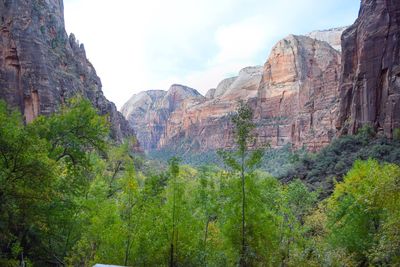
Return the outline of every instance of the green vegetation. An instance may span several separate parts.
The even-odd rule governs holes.
[[[261,165],[258,167],[276,177],[283,177],[288,174],[286,172],[295,166],[293,165],[308,153],[304,148],[299,150],[293,150],[289,144],[281,148],[271,149],[265,149]],[[153,150],[148,153],[147,157],[154,161],[165,162],[175,155],[181,155],[181,163],[183,164],[190,165],[197,168],[206,165],[222,166],[224,163],[222,159],[218,155],[218,151],[203,151],[194,153],[189,151],[176,150],[168,148],[164,148],[159,150]]]
[[[400,265],[400,166],[389,162],[398,163],[398,141],[375,137],[369,127],[362,130],[359,135],[340,138],[315,156],[304,151],[292,152],[288,147],[278,151],[247,150],[252,130],[251,111],[243,104],[234,118],[238,150],[221,152],[221,166],[192,167],[183,164],[176,158],[171,158],[167,169],[156,167],[130,152],[131,140],[118,145],[109,143],[107,118],[99,116],[87,101],[77,98],[71,100],[60,112],[48,117],[40,117],[26,127],[19,113],[8,109],[4,103],[0,101],[0,266],[45,266],[91,266],[98,262],[131,266],[394,266]],[[261,169],[268,161],[261,162],[261,158],[275,162],[273,166],[285,166],[279,171],[289,183],[283,183]],[[331,195],[324,191],[309,191],[310,185],[319,185],[312,180],[332,181],[334,188]]]
[[[253,116],[252,109],[241,101],[237,111],[237,114],[233,115],[232,120],[235,126],[235,137],[238,148],[236,152],[219,151],[220,156],[226,165],[230,167],[234,176],[235,172],[240,178],[241,182],[240,189],[241,187],[241,240],[239,266],[246,266],[251,265],[250,254],[251,249],[248,234],[249,236],[248,229],[250,224],[246,219],[247,208],[248,204],[246,198],[246,190],[249,184],[247,181],[251,179],[256,166],[260,164],[264,151],[260,149],[249,152],[248,148],[252,140],[251,132],[255,128],[255,124],[252,122]],[[256,236],[251,239],[257,238]]]
[[[279,178],[284,181],[289,181],[298,178],[308,183],[312,188],[316,189],[320,188],[323,189],[324,196],[328,196],[332,191],[336,181],[342,181],[344,177],[352,167],[355,161],[360,160],[367,160],[371,158],[375,159],[381,162],[400,164],[400,140],[376,136],[371,127],[366,126],[361,129],[357,135],[350,135],[335,139],[331,144],[317,153],[294,152],[291,157],[292,161],[285,169],[280,172]]]

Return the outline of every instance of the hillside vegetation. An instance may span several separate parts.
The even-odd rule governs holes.
[[[98,262],[131,266],[393,266],[400,264],[400,189],[400,175],[398,141],[378,138],[367,127],[357,135],[340,138],[316,155],[286,149],[287,155],[266,151],[248,151],[246,143],[251,135],[251,115],[238,110],[236,121],[238,150],[219,152],[222,165],[196,167],[182,164],[178,158],[172,158],[164,169],[130,152],[135,140],[127,140],[121,144],[113,144],[108,138],[108,118],[99,116],[87,101],[76,98],[54,115],[39,118],[25,127],[20,113],[8,109],[4,103],[0,101],[0,266],[19,266],[22,262],[27,266],[91,266]],[[278,167],[283,167],[276,179],[265,171]]]

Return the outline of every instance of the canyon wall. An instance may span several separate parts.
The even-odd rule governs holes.
[[[175,84],[170,87],[168,91],[154,90],[145,91],[132,96],[130,100],[124,104],[121,111],[135,130],[139,141],[143,149],[147,151],[157,149],[160,139],[165,136],[167,124],[171,115],[178,110],[181,110],[199,102],[202,102],[205,98],[194,89],[179,84]]]
[[[264,67],[263,77],[260,86],[257,100],[256,117],[258,125],[257,130],[260,142],[270,142],[272,146],[277,147],[290,143],[297,147],[305,146],[311,150],[317,150],[329,143],[335,134],[335,125],[337,92],[340,63],[340,53],[334,49],[327,43],[304,36],[296,36],[292,35],[279,42],[273,49],[269,58]]]
[[[169,116],[167,121],[165,131],[158,142],[157,149],[168,148],[177,149],[185,151],[201,151],[212,150],[220,148],[228,148],[233,146],[233,127],[230,121],[229,115],[236,110],[236,107],[239,100],[246,100],[257,96],[258,88],[262,75],[262,66],[244,68],[239,72],[238,76],[224,80],[217,87],[213,98],[195,102],[188,99],[188,104],[184,105]]]
[[[102,115],[108,114],[111,125],[111,134],[114,139],[120,141],[125,137],[134,135],[134,131],[112,102],[108,101],[103,94],[101,81],[92,65],[87,59],[83,44],[79,44],[73,35],[68,36],[65,30],[62,0],[1,0],[0,5],[0,99],[4,99],[8,104],[19,109],[24,115],[27,122],[31,121],[40,114],[50,114],[58,110],[61,104],[71,97],[78,94],[90,100]]]
[[[144,92],[135,96],[124,105],[123,113],[138,133],[139,140],[145,147],[147,151],[167,148],[184,151],[204,151],[222,148],[231,148],[234,144],[233,126],[230,120],[230,115],[235,111],[240,100],[248,102],[254,109],[255,121],[257,125],[255,146],[264,145],[269,143],[274,147],[279,147],[290,143],[297,147],[306,146],[312,150],[318,149],[330,142],[335,133],[335,125],[334,121],[340,63],[340,53],[327,42],[304,36],[297,36],[291,35],[279,42],[273,49],[264,67],[260,66],[248,67],[239,71],[238,76],[225,79],[219,83],[217,87],[208,91],[205,97],[200,97],[198,93],[186,95],[184,100],[180,99],[173,110],[165,112],[159,99],[149,100],[149,94],[155,93],[151,91]],[[330,40],[337,41],[343,29],[329,31]],[[160,94],[161,99],[167,92]],[[336,33],[336,38],[331,37]]]
[[[333,137],[342,134],[352,134],[365,124],[370,124],[380,133],[392,138],[394,129],[400,127],[400,1],[362,0],[358,19],[352,26],[312,32],[304,36],[291,35],[276,43],[263,67],[258,66],[243,68],[237,76],[225,79],[203,97],[194,89],[181,85],[174,85],[167,91],[158,90],[148,91],[135,95],[124,105],[123,112],[126,120],[113,104],[104,97],[100,79],[91,63],[87,59],[84,47],[72,34],[68,36],[65,30],[62,0],[1,0],[0,8],[0,98],[21,111],[28,123],[41,114],[50,114],[58,110],[61,104],[71,97],[78,94],[90,100],[101,114],[108,114],[112,127],[112,137],[117,140],[134,135],[133,127],[138,133],[138,137],[147,151],[168,148],[199,151],[233,147],[233,127],[229,119],[239,100],[247,101],[253,108],[257,126],[255,146],[269,143],[276,148],[290,143],[295,147],[305,146],[311,150],[317,150],[329,143]]]
[[[370,124],[379,132],[391,137],[394,129],[400,128],[400,1],[390,0],[362,0],[359,16],[355,23],[344,32],[342,38],[342,63],[340,82],[340,111],[337,123],[337,127],[341,134],[352,134],[365,124]]]
[[[205,98],[190,102],[190,97],[183,102],[188,101],[189,105],[182,105],[164,118],[163,134],[152,140],[152,149],[170,148],[187,151],[201,151],[233,147],[233,127],[230,122],[230,114],[235,111],[237,101],[242,100],[247,101],[254,111],[256,125],[254,146],[259,146],[269,143],[274,147],[280,147],[290,143],[294,148],[305,147],[310,150],[318,150],[330,143],[333,137],[345,134],[353,134],[365,124],[370,124],[380,133],[392,138],[395,129],[400,128],[400,1],[362,0],[358,19],[352,26],[312,32],[304,36],[291,35],[278,42],[273,49],[263,68],[259,67],[251,67],[243,69],[238,76],[223,80],[217,87],[208,91]]]

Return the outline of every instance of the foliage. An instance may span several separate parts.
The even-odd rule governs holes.
[[[343,247],[358,262],[367,262],[378,265],[400,264],[400,254],[398,249],[400,244],[400,209],[398,205],[400,201],[399,178],[400,180],[400,167],[393,164],[380,164],[374,160],[369,160],[364,162],[360,161],[356,162],[353,168],[344,178],[344,182],[337,185],[333,194],[330,198],[328,204],[328,225],[330,232],[329,238],[334,247]]]
[[[0,152],[2,156],[0,162],[0,177],[1,181],[0,198],[1,236],[0,240],[1,252],[5,257],[18,258],[22,255],[42,263],[47,262],[55,264],[61,263],[71,245],[78,237],[74,227],[79,220],[79,202],[89,183],[88,179],[91,166],[89,159],[93,150],[104,148],[107,127],[104,118],[98,116],[96,112],[87,101],[80,99],[72,99],[69,105],[63,109],[61,113],[39,118],[32,124],[25,127],[21,116],[17,112],[8,110],[3,102],[0,103]]]
[[[21,115],[14,111],[8,110],[4,102],[0,102],[0,220],[0,245],[1,251],[0,258],[5,257],[15,258],[21,253],[21,248],[36,243],[36,236],[47,231],[47,205],[56,195],[54,188],[56,181],[55,177],[56,169],[56,164],[48,155],[46,147],[48,143],[33,132],[31,128],[24,127]]]
[[[91,266],[98,262],[129,266],[236,266],[241,263],[243,238],[241,231],[245,229],[246,266],[396,266],[400,264],[400,189],[400,166],[380,161],[398,162],[398,141],[378,138],[368,129],[355,136],[339,138],[316,156],[302,151],[294,152],[288,147],[275,152],[251,150],[251,116],[245,112],[238,119],[238,150],[219,152],[228,168],[212,166],[193,167],[183,164],[175,158],[170,161],[169,168],[163,168],[131,153],[129,139],[118,145],[108,144],[108,123],[84,100],[76,98],[54,115],[39,118],[30,125],[24,125],[21,115],[0,102],[0,266],[19,266],[23,263],[27,266]],[[261,158],[270,159],[271,166],[283,166],[293,174],[284,183],[260,169]],[[304,183],[304,178],[333,182],[332,193],[322,200],[319,191],[309,191],[309,184]],[[372,156],[379,160],[352,161]],[[332,178],[342,176],[344,181],[338,183]],[[243,229],[243,206],[246,217]]]
[[[400,141],[389,139],[385,137],[377,137],[370,127],[366,126],[360,130],[357,135],[353,135],[343,136],[334,140],[331,144],[315,154],[309,153],[302,153],[281,175],[277,176],[284,181],[289,181],[298,178],[306,182],[315,189],[322,188],[326,198],[333,190],[335,181],[341,181],[345,175],[352,167],[356,160],[367,160],[371,158],[375,159],[381,162],[386,162],[400,164]]]
[[[298,161],[308,153],[304,148],[297,150],[292,149],[291,145],[287,144],[281,148],[268,149],[264,151],[262,162],[258,167],[276,177],[284,177],[291,168],[293,168]],[[163,162],[167,162],[167,160],[175,155],[181,155],[181,163],[193,166],[193,167],[200,168],[205,165],[211,165],[220,166],[224,164],[223,160],[218,155],[218,151],[213,150],[193,152],[194,151],[181,151],[180,149],[176,150],[165,148],[149,151],[147,157],[154,162],[158,162],[162,165]],[[232,152],[232,150],[224,150],[228,152]]]

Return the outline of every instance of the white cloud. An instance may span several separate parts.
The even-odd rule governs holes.
[[[64,0],[67,31],[74,32],[77,38],[85,44],[87,54],[102,80],[105,95],[120,107],[128,100],[133,93],[149,89],[166,89],[173,83],[182,83],[198,89],[204,93],[210,88],[215,87],[219,81],[249,65],[259,65],[263,64],[273,44],[281,38],[290,33],[301,34],[315,29],[332,27],[351,23],[357,15],[358,3],[346,0],[282,0],[278,1],[266,0],[149,0],[145,1],[135,0]]]
[[[268,35],[267,30],[269,29],[265,29],[261,19],[258,17],[248,19],[226,26],[219,28],[216,32],[216,41],[219,47],[220,51],[215,60],[219,63],[223,63],[238,60],[247,60],[252,58],[254,54],[262,49]]]

